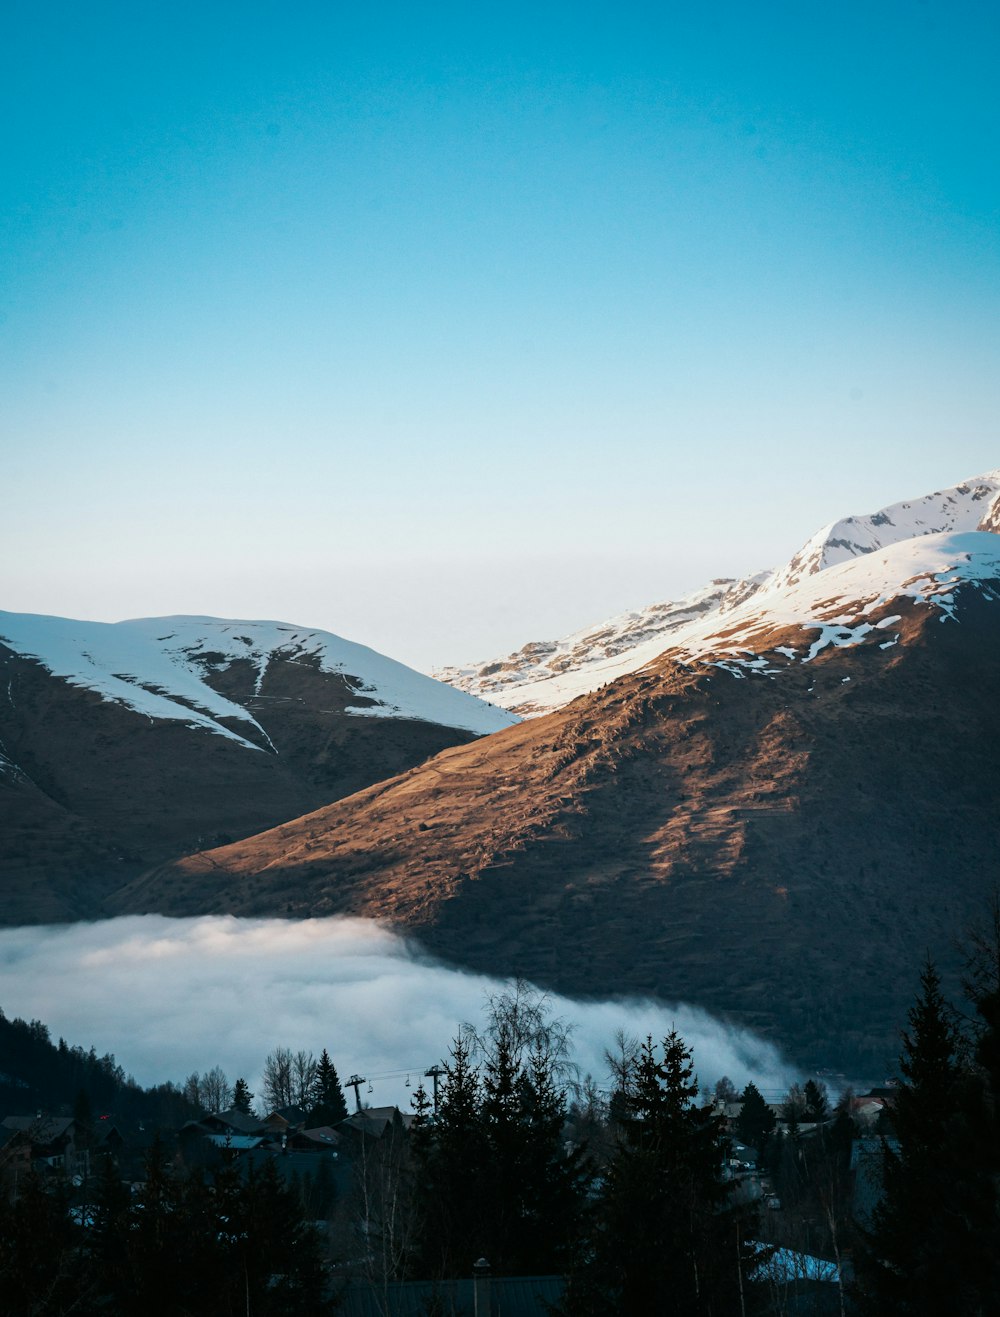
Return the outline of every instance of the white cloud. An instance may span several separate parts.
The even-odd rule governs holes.
[[[182,919],[147,914],[93,923],[0,930],[0,1003],[6,1015],[42,1019],[55,1037],[113,1054],[145,1086],[221,1065],[231,1079],[243,1074],[255,1087],[266,1054],[276,1046],[329,1051],[343,1080],[352,1073],[375,1077],[368,1101],[408,1103],[407,1072],[412,1080],[444,1055],[461,1022],[479,1020],[486,995],[501,988],[500,980],[458,971],[430,959],[414,945],[374,921],[343,918],[304,921],[252,920],[218,916]],[[661,1037],[675,1025],[693,1050],[696,1069],[705,1088],[725,1072],[739,1086],[751,1078],[766,1090],[784,1088],[795,1073],[770,1044],[692,1007],[635,999],[583,1003],[552,995],[552,1012],[574,1024],[575,1058],[582,1071],[605,1081],[603,1054],[620,1027],[633,1035]]]

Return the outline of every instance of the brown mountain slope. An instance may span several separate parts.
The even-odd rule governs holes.
[[[894,1054],[917,966],[926,948],[949,961],[952,940],[979,911],[997,871],[1000,806],[1000,607],[974,592],[963,598],[958,621],[942,627],[936,610],[904,600],[884,605],[870,620],[899,614],[899,644],[824,649],[810,664],[788,663],[779,676],[742,679],[710,666],[687,667],[675,653],[549,716],[442,753],[422,766],[265,834],[158,869],[119,894],[117,909],[303,916],[348,913],[383,917],[418,934],[424,945],[460,965],[523,976],[573,994],[648,993],[701,1005],[783,1041],[801,1060],[880,1065]],[[757,654],[787,645],[803,647],[804,635],[793,628],[758,638]]]
[[[0,685],[7,696],[0,707],[0,749],[8,766],[0,767],[0,924],[94,917],[102,912],[105,897],[127,878],[156,863],[210,845],[253,834],[419,763],[443,748],[472,740],[472,733],[416,719],[351,717],[344,710],[365,701],[342,674],[322,671],[314,662],[273,657],[259,685],[249,664],[236,662],[209,672],[210,683],[228,699],[249,709],[265,734],[243,721],[234,730],[259,743],[259,749],[174,719],[154,719],[55,677],[43,665],[0,644]]]

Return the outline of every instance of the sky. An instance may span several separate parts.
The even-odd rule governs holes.
[[[278,1046],[318,1053],[327,1047],[342,1080],[358,1073],[371,1083],[359,1095],[372,1106],[396,1103],[405,1111],[421,1075],[448,1056],[448,1047],[463,1025],[485,1026],[487,1001],[510,988],[505,982],[447,968],[373,920],[343,918],[297,921],[239,919],[219,916],[181,919],[148,914],[86,924],[0,929],[0,1000],[7,1018],[42,1019],[55,1039],[109,1053],[144,1087],[221,1067],[232,1084],[241,1075],[258,1095],[265,1057]],[[549,1017],[571,1026],[572,1062],[602,1088],[611,1085],[604,1051],[615,1051],[615,1033],[661,1039],[675,1026],[692,1050],[700,1082],[707,1091],[725,1074],[741,1089],[752,1079],[769,1096],[783,1094],[800,1075],[771,1044],[693,1007],[632,999],[580,1003],[554,995],[544,998]]]
[[[1000,109],[996,77],[1000,12],[987,2],[623,4],[269,3],[151,6],[10,1],[0,17],[0,422],[0,593],[4,609],[109,620],[172,613],[279,619],[328,629],[424,669],[490,656],[788,558],[820,526],[999,467]]]

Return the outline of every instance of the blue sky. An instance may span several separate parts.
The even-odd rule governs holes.
[[[4,485],[3,607],[108,619],[169,611],[276,617],[328,628],[420,666],[484,656],[787,557],[826,521],[940,487],[999,464],[1000,108],[995,76],[1000,18],[989,4],[799,3],[687,5],[217,4],[209,8],[10,3],[0,21],[0,90],[5,128],[0,166],[0,473]]]

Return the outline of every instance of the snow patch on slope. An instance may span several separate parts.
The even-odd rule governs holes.
[[[440,680],[528,716],[549,711],[642,665],[669,646],[677,635],[702,618],[714,614],[736,586],[748,584],[724,578],[675,601],[665,601],[637,611],[628,611],[595,626],[587,627],[557,641],[532,642],[502,660],[442,669],[435,673]]]
[[[94,691],[107,701],[121,704],[150,719],[180,720],[190,727],[204,728],[254,749],[260,748],[218,721],[225,718],[260,729],[248,711],[211,690],[192,667],[180,662],[127,623],[111,624],[29,614],[0,613],[0,640],[21,655],[38,660],[49,672],[75,686]]]
[[[1000,469],[995,469],[954,487],[887,507],[869,515],[847,517],[822,529],[783,567],[738,580],[718,580],[686,597],[622,615],[554,642],[535,642],[501,660],[443,669],[434,675],[458,687],[529,717],[552,711],[618,677],[637,671],[666,649],[702,632],[706,623],[713,627],[718,617],[738,615],[747,605],[782,596],[789,588],[835,567],[903,542],[946,533],[984,531],[1000,532]]]
[[[973,588],[989,601],[1000,601],[1000,538],[990,533],[974,532],[922,535],[834,566],[781,590],[767,590],[728,616],[723,628],[715,620],[688,631],[676,649],[685,660],[708,662],[740,676],[777,674],[781,669],[774,656],[780,654],[788,663],[810,662],[827,647],[849,648],[875,638],[884,649],[898,642],[898,633],[881,642],[881,637],[902,619],[898,612],[877,618],[878,611],[901,599],[935,608],[942,622],[958,621],[956,591]],[[767,638],[792,627],[814,633],[804,653],[793,646],[768,647]]]
[[[211,669],[224,669],[237,660],[249,660],[256,672],[255,688],[258,695],[269,663],[275,658],[313,663],[326,672],[343,674],[360,701],[345,711],[350,715],[416,719],[485,734],[517,722],[517,717],[436,681],[374,651],[329,633],[276,622],[239,621],[199,617],[152,618],[106,623],[0,612],[0,641],[22,655],[37,660],[54,675],[150,718],[177,721],[213,732],[257,751],[261,748],[239,731],[241,727],[269,742],[265,731],[248,710],[214,691],[204,678]]]

